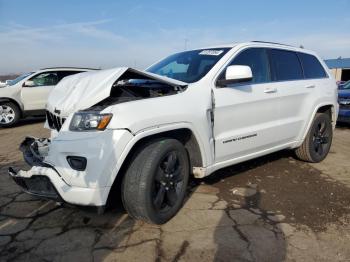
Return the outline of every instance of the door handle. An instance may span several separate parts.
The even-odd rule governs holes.
[[[308,85],[306,86],[304,87],[306,88],[315,88],[315,85]]]
[[[277,88],[266,88],[264,91],[264,93],[276,93],[277,92]]]

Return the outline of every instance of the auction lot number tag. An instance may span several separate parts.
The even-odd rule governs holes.
[[[203,50],[198,54],[201,55],[207,55],[216,56],[220,55],[223,51],[224,50]]]

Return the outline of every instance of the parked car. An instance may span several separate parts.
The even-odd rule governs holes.
[[[337,84],[339,89],[341,89],[343,85],[348,84],[346,83],[350,83],[350,81],[338,81]]]
[[[1,82],[0,80],[0,88],[3,87],[5,87],[7,84],[5,82]]]
[[[107,200],[114,188],[120,185],[123,204],[129,214],[135,218],[158,224],[164,223],[173,217],[183,204],[190,175],[200,179],[221,168],[284,149],[294,149],[301,160],[317,163],[323,160],[329,152],[338,111],[336,83],[322,60],[313,52],[285,45],[262,42],[250,42],[186,51],[172,55],[152,65],[144,71],[124,67],[85,73],[68,77],[62,80],[52,92],[48,100],[48,124],[52,131],[51,140],[28,137],[20,146],[26,160],[32,167],[29,171],[9,169],[9,174],[26,192],[59,201],[80,205],[97,206],[101,213],[107,204]]]
[[[347,82],[338,89],[338,93],[339,113],[337,121],[340,122],[346,123],[350,123],[350,81]]]
[[[339,86],[338,87],[343,85],[347,82],[345,81],[338,81],[335,83]]]
[[[12,80],[6,80],[5,83],[6,85],[10,85]]]
[[[0,89],[0,127],[10,127],[17,123],[20,118],[31,116],[45,115],[45,108],[48,96],[53,87],[62,79],[67,76],[91,70],[92,69],[77,68],[61,67],[59,68],[49,68],[43,69],[33,72],[26,73],[13,80],[7,82],[8,85]]]

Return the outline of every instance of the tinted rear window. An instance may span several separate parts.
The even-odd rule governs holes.
[[[272,75],[272,79],[275,81],[280,81],[293,80],[304,79],[302,68],[300,62],[296,53],[295,52],[275,49],[269,49],[270,54],[271,64],[273,74]]]
[[[324,69],[317,58],[315,56],[303,53],[298,53],[300,59],[303,67],[305,79],[319,78],[323,78],[328,76],[327,75]]]

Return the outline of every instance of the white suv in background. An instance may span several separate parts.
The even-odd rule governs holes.
[[[10,176],[28,193],[74,204],[97,206],[101,212],[109,201],[116,201],[114,191],[119,186],[124,206],[131,216],[156,224],[164,223],[176,214],[183,204],[190,175],[200,179],[221,168],[284,149],[294,149],[301,160],[312,162],[320,162],[328,155],[338,112],[337,95],[337,86],[323,61],[313,52],[291,46],[262,42],[249,42],[187,51],[172,55],[156,63],[144,71],[127,68],[117,68],[85,73],[68,77],[62,80],[51,93],[48,102],[48,123],[52,130],[52,139],[36,139],[28,136],[21,146],[26,161],[33,166],[29,171],[9,169]]]
[[[64,67],[55,68],[47,68],[34,72],[24,74],[11,81],[9,81],[7,85],[0,89],[0,127],[8,127],[12,126],[21,118],[28,116],[44,115],[48,96],[53,87],[63,78],[67,76],[87,71],[92,69]]]

